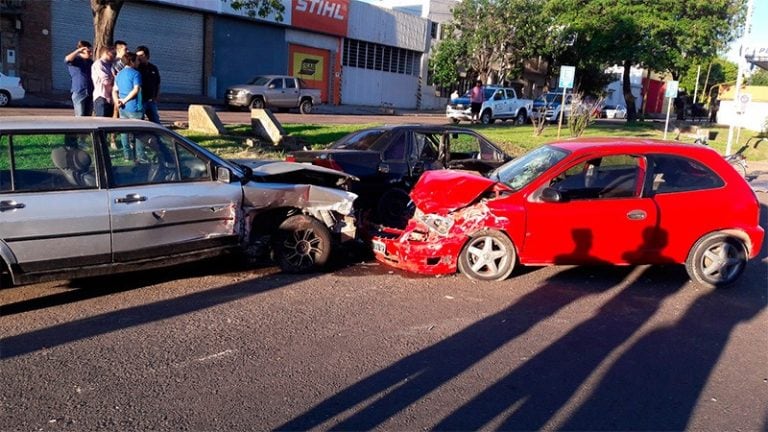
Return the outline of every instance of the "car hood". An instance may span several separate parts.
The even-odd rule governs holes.
[[[465,105],[469,105],[470,101],[468,97],[461,97],[457,98],[454,98],[450,100],[450,104],[455,105],[460,104]]]
[[[414,187],[410,195],[415,205],[425,213],[431,213],[446,214],[452,211],[469,205],[495,186],[497,182],[485,177],[465,171],[444,170],[426,171]]]
[[[255,91],[256,90],[262,90],[266,87],[264,86],[253,85],[247,84],[240,84],[232,86],[231,86],[227,88],[228,91],[245,90],[251,92]]]
[[[246,166],[252,170],[252,176],[255,181],[260,182],[275,182],[301,184],[302,183],[311,184],[328,187],[343,187],[348,186],[351,182],[360,180],[356,177],[344,172],[320,166],[293,162],[249,159],[233,159],[232,161],[240,165]]]

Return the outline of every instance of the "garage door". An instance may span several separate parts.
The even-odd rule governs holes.
[[[203,87],[203,36],[204,22],[203,15],[195,12],[152,5],[144,3],[132,3],[126,2],[121,10],[114,35],[116,40],[125,40],[132,51],[137,45],[146,45],[151,50],[151,61],[159,68],[162,79],[162,92],[201,95]],[[83,39],[93,41],[93,21],[89,2],[85,0],[51,2],[53,85],[54,90],[69,91],[71,81],[63,58],[74,49],[78,40]]]

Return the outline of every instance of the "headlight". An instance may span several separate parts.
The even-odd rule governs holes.
[[[420,211],[417,211],[414,216],[429,229],[436,232],[440,235],[447,235],[455,221],[451,218],[432,214],[425,214]]]

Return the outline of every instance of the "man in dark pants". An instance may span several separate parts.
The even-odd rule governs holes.
[[[138,69],[141,75],[142,83],[142,95],[144,106],[145,115],[147,120],[160,124],[159,112],[157,104],[160,88],[160,74],[158,68],[149,61],[150,57],[150,52],[148,47],[142,45],[137,47],[136,52],[137,59],[139,60],[139,65]]]

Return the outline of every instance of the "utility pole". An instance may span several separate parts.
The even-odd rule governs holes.
[[[741,88],[743,81],[743,76],[745,72],[745,63],[746,63],[744,55],[745,42],[748,41],[751,31],[751,23],[754,0],[748,0],[748,5],[745,23],[745,32],[742,37],[739,49],[739,59],[735,93],[734,100],[734,110],[739,103],[741,92]],[[735,126],[734,123],[737,123],[740,119],[740,115],[736,113],[736,117],[729,127],[729,131],[725,154],[730,156],[732,148],[732,144]]]

